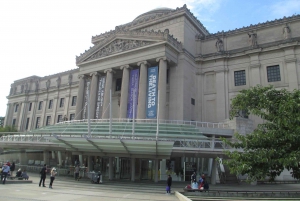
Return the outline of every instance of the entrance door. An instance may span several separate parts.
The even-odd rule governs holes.
[[[131,172],[130,164],[131,166],[130,161],[131,163],[130,158],[119,158],[120,162],[120,179],[130,179],[131,174],[130,170]]]
[[[142,159],[141,162],[141,179],[144,180],[152,180],[153,176],[152,166],[153,162],[152,160],[144,159]]]

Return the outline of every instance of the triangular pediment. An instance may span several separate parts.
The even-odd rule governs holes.
[[[117,38],[108,43],[98,47],[98,50],[97,50],[87,57],[83,62],[93,60],[104,57],[123,52],[131,50],[142,47],[151,45],[155,43],[162,42],[159,40],[144,40],[132,38],[131,39],[121,38]]]
[[[183,45],[178,41],[174,37],[169,35],[169,30],[165,29],[163,32],[159,31],[155,32],[156,31],[134,31],[118,29],[109,36],[103,40],[99,42],[76,58],[77,65],[93,60],[94,60],[123,52],[145,47],[152,45],[156,43],[166,42],[172,46],[176,49],[181,50]]]

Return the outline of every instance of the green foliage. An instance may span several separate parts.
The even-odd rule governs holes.
[[[300,168],[299,164],[300,160],[300,90],[295,90],[291,92],[284,89],[276,90],[272,86],[266,87],[258,86],[246,90],[242,90],[232,101],[232,109],[229,116],[232,118],[236,115],[237,111],[244,110],[253,115],[259,116],[265,121],[261,124],[250,134],[244,136],[239,134],[235,134],[236,141],[234,143],[224,139],[223,140],[237,150],[233,151],[226,151],[226,155],[231,159],[224,161],[224,164],[227,164],[231,172],[237,174],[247,174],[250,181],[264,179],[267,175],[272,181],[286,168],[291,171],[294,178],[300,179]]]
[[[0,132],[17,132],[17,129],[13,126],[6,126],[4,127],[0,127]]]

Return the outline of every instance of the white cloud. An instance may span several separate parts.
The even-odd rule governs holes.
[[[300,1],[298,0],[284,0],[286,1],[282,1],[278,2],[271,6],[272,15],[275,17],[280,18],[282,18],[284,16],[290,16],[296,13],[299,13],[300,7]]]

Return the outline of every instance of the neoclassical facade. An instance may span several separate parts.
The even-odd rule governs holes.
[[[11,84],[11,89],[8,100],[5,125],[15,125],[19,131],[28,131],[67,120],[96,119],[109,119],[111,114],[111,118],[130,119],[156,119],[193,121],[202,122],[224,122],[229,118],[230,102],[240,91],[258,85],[272,85],[278,88],[285,88],[289,90],[299,89],[300,69],[300,42],[300,16],[298,15],[227,31],[211,34],[196,18],[185,5],[175,9],[164,8],[156,9],[140,15],[131,22],[118,26],[114,30],[92,37],[93,46],[75,58],[78,68],[44,77],[33,76],[16,81]],[[257,118],[250,116],[256,125],[261,121]],[[89,113],[87,105],[88,100],[90,107]]]

